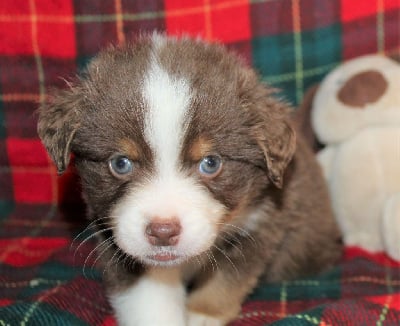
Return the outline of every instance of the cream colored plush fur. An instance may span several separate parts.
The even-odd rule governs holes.
[[[324,79],[314,99],[312,111],[312,123],[318,139],[327,146],[317,156],[322,166],[329,185],[334,211],[344,237],[345,244],[349,246],[358,246],[373,252],[384,251],[393,259],[400,260],[400,65],[394,61],[378,55],[371,55],[352,60],[338,67]],[[340,99],[339,92],[345,87],[350,87],[349,79],[368,71],[378,73],[386,82],[384,90],[377,100],[359,105],[351,105]],[[346,93],[359,97],[361,102],[377,87],[372,88],[370,81],[363,85],[351,85],[351,91]]]

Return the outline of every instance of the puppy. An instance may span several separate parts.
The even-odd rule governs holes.
[[[97,226],[108,294],[120,325],[224,325],[237,316],[243,301],[260,280],[275,282],[317,272],[332,265],[340,256],[339,234],[333,218],[321,172],[312,154],[293,130],[287,105],[271,96],[273,91],[260,83],[255,73],[221,46],[185,38],[177,39],[154,34],[137,40],[134,44],[102,51],[90,64],[85,75],[70,85],[70,89],[58,92],[39,111],[38,133],[61,174],[66,169],[72,151],[80,175],[89,216]]]

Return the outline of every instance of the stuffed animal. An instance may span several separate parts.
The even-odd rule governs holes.
[[[400,260],[400,64],[386,57],[378,55],[369,55],[351,60],[341,65],[334,70],[323,80],[314,97],[311,113],[312,126],[319,141],[326,147],[317,154],[329,186],[334,211],[343,234],[344,243],[348,246],[357,246],[373,252],[385,251],[392,259]]]

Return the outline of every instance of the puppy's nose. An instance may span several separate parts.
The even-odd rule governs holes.
[[[179,220],[175,218],[167,219],[162,219],[156,218],[151,221],[146,227],[145,232],[149,240],[150,244],[157,246],[172,246],[178,244],[179,236],[181,232],[181,226]]]

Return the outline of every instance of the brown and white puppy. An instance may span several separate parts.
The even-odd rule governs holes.
[[[339,258],[338,232],[332,217],[324,182],[313,155],[296,136],[289,120],[287,105],[271,97],[271,91],[260,83],[255,73],[222,47],[188,39],[175,39],[156,35],[137,40],[133,45],[105,50],[92,61],[85,75],[68,89],[57,94],[40,109],[38,132],[61,173],[66,169],[72,151],[81,178],[90,218],[97,223],[109,294],[118,322],[123,325],[223,325],[236,317],[245,298],[261,278],[268,281],[284,280],[324,269]]]

